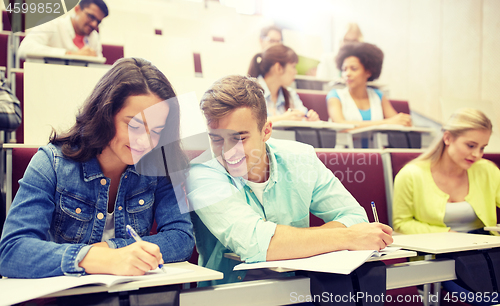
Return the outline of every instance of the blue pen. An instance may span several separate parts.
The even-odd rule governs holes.
[[[372,201],[371,204],[372,210],[374,217],[375,222],[379,223],[378,215],[376,209],[376,207],[374,201]]]
[[[126,230],[127,232],[136,242],[143,241],[142,239],[135,231],[130,225],[126,225]],[[159,264],[159,265],[160,270],[163,266],[163,264]]]

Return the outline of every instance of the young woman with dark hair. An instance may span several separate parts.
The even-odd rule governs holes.
[[[292,49],[283,45],[280,44],[270,47],[261,53],[256,54],[252,59],[248,73],[251,76],[257,78],[264,90],[264,94],[267,104],[268,120],[272,122],[283,120],[302,120],[315,121],[319,120],[318,114],[313,110],[308,110],[304,106],[297,93],[292,89],[288,87],[293,83],[297,72],[295,67],[298,61],[298,57]]]
[[[397,113],[387,98],[381,91],[367,86],[367,82],[375,80],[380,76],[384,55],[382,51],[375,45],[367,43],[350,43],[344,45],[340,50],[336,58],[337,67],[342,71],[342,77],[345,81],[346,87],[342,89],[332,89],[326,97],[330,119],[335,122],[351,123],[361,127],[366,126],[386,124],[398,124],[407,126],[411,126],[411,118],[409,114]]]
[[[141,275],[165,262],[183,261],[190,257],[194,243],[190,218],[176,198],[176,193],[183,189],[176,187],[170,175],[151,175],[134,167],[159,152],[180,169],[185,169],[187,162],[179,144],[179,106],[173,89],[166,77],[155,67],[144,59],[120,59],[100,80],[77,116],[75,125],[66,133],[61,135],[53,134],[48,145],[41,147],[29,164],[8,214],[0,243],[0,274],[7,277],[36,278],[62,275],[103,274],[128,275]],[[126,233],[126,225],[131,225],[144,241],[137,242]],[[155,220],[157,224],[157,234],[149,235]],[[174,170],[165,168],[155,174],[168,174]],[[161,165],[148,165],[142,168],[163,168]]]

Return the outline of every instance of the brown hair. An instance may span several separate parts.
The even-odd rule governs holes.
[[[277,62],[284,68],[288,63],[298,63],[298,57],[296,53],[290,48],[286,46],[280,44],[278,45],[274,45],[262,52],[257,54],[253,57],[248,71],[248,75],[255,78],[261,75],[264,77]],[[290,102],[290,95],[288,91],[285,87],[281,87],[285,100],[285,109],[287,109],[294,105]]]
[[[470,108],[462,108],[454,112],[442,128],[442,132],[448,131],[454,138],[458,137],[468,131],[473,130],[481,130],[492,131],[492,124],[489,118],[482,112],[476,109]],[[428,150],[413,161],[431,160],[431,164],[437,163],[441,158],[446,147],[442,135],[437,141],[427,149]]]
[[[180,167],[184,167],[185,157],[180,147],[179,136],[180,115],[179,106],[174,90],[164,74],[149,62],[139,58],[124,58],[117,61],[113,66],[99,81],[77,115],[76,122],[68,132],[60,135],[53,131],[49,142],[60,146],[64,155],[74,161],[83,162],[87,161],[101,153],[113,138],[116,133],[114,118],[124,105],[126,99],[130,96],[153,94],[166,101],[169,106],[169,112],[166,123],[161,133],[159,144],[170,144],[165,147],[170,160],[178,161]]]
[[[369,71],[371,75],[368,79],[368,81],[372,81],[378,78],[381,73],[384,55],[381,49],[376,46],[372,44],[360,42],[358,43],[348,43],[341,47],[336,57],[337,68],[342,72],[342,66],[345,59],[351,56],[353,56],[357,58],[363,66],[365,70]]]
[[[102,12],[104,15],[104,17],[107,17],[109,15],[109,11],[107,6],[103,0],[82,0],[77,4],[83,9],[90,6],[92,4],[94,4],[99,7],[99,8]]]
[[[206,91],[201,100],[200,107],[208,121],[208,124],[218,124],[218,120],[222,119],[237,108],[245,107],[250,108],[255,119],[256,119],[259,131],[262,129],[267,120],[267,112],[266,103],[263,94],[263,90],[256,79],[251,77],[236,75],[230,75],[222,78],[218,80]]]

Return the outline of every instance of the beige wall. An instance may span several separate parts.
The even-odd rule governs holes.
[[[388,86],[391,98],[409,100],[411,108],[439,122],[451,110],[459,106],[469,106],[495,110],[500,108],[500,25],[500,1],[496,0],[356,0],[346,1],[334,0],[337,10],[333,12],[335,23],[335,32],[340,38],[343,24],[347,22],[359,22],[366,41],[377,45],[385,52],[385,60],[382,74],[379,82]],[[495,114],[489,114],[497,126],[500,122]]]
[[[408,100],[412,109],[437,121],[442,121],[442,117],[459,106],[472,106],[487,109],[496,126],[500,125],[500,117],[495,113],[500,106],[500,0],[326,0],[329,12],[321,11],[317,14],[325,22],[310,25],[308,32],[316,32],[326,42],[332,42],[331,49],[336,51],[347,22],[358,22],[366,40],[377,45],[385,52],[385,62],[379,83],[387,86],[391,98]],[[190,53],[201,52],[207,76],[214,78],[230,73],[245,73],[252,55],[259,51],[258,36],[261,27],[272,22],[261,16],[249,16],[237,14],[234,9],[224,7],[210,0],[206,9],[202,3],[177,0],[163,1],[142,1],[138,7],[136,0],[106,0],[110,8],[111,15],[101,25],[101,35],[104,43],[125,45],[125,55],[140,56],[140,49],[145,50],[144,55],[153,52],[158,52],[157,66],[163,66],[162,60],[173,59],[164,48],[173,47],[179,53],[180,43],[172,43],[172,39],[189,39],[191,43],[185,44],[186,61],[190,61]],[[150,40],[159,42],[150,49],[143,42],[151,37],[155,28],[163,29],[163,38],[157,36]],[[182,61],[176,61],[178,65],[164,64],[167,76],[180,73]],[[211,35],[225,36],[227,54],[220,44],[211,42]],[[325,30],[330,24],[324,17],[331,14],[331,29]],[[310,14],[315,11],[308,8],[303,14]],[[192,63],[185,69],[192,72]],[[142,40],[135,39],[138,35]]]

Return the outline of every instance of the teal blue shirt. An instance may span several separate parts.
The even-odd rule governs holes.
[[[313,147],[298,142],[270,139],[266,144],[270,165],[270,178],[263,194],[263,204],[259,201],[242,177],[232,177],[215,158],[205,163],[192,164],[187,183],[188,200],[195,211],[192,215],[200,266],[224,272],[224,279],[200,285],[212,285],[240,281],[245,277],[245,271],[233,271],[233,267],[239,262],[225,258],[224,253],[236,252],[246,263],[265,261],[269,244],[278,224],[304,228],[309,226],[309,216],[310,212],[327,222],[335,220],[348,227],[352,225],[368,221],[365,211],[332,173],[317,157]]]

